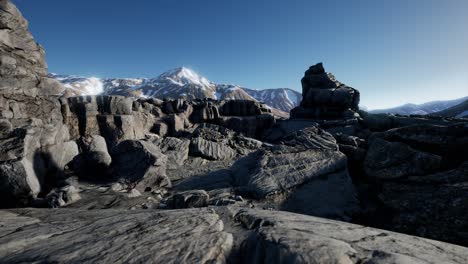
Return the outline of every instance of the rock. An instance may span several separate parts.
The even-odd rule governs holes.
[[[127,140],[143,139],[145,135],[153,128],[156,118],[153,114],[144,112],[132,112],[132,106],[133,102],[132,98],[120,96],[82,96],[78,97],[73,97],[61,100],[62,106],[62,112],[65,124],[69,127],[72,140],[82,137],[90,137],[96,135],[101,135],[106,139],[107,145],[111,148],[122,141]]]
[[[217,106],[214,102],[207,100],[197,100],[193,102],[193,112],[190,116],[190,121],[194,123],[206,123],[215,122],[220,116],[220,114]]]
[[[292,134],[286,137],[284,144],[270,150],[258,150],[237,161],[231,168],[233,175],[234,182],[240,192],[258,199],[264,199],[270,197],[285,197],[281,199],[277,198],[278,207],[286,210],[297,211],[308,214],[346,220],[350,221],[350,216],[357,212],[359,207],[355,191],[347,171],[347,161],[345,155],[340,153],[333,137],[322,130],[313,127]],[[326,201],[322,200],[322,190],[326,190]],[[300,204],[305,206],[298,206],[294,204]]]
[[[173,137],[167,137],[159,141],[158,144],[162,152],[166,155],[168,159],[167,164],[167,169],[176,169],[184,164],[185,160],[187,160],[189,152],[190,140],[184,139],[180,139]]]
[[[168,133],[168,125],[166,123],[162,122],[156,122],[151,130],[151,132],[153,132],[158,135],[162,137],[166,136]]]
[[[364,166],[365,171],[368,176],[380,179],[393,179],[400,178],[411,175],[421,175],[440,169],[441,157],[436,155],[415,150],[405,144],[397,142],[389,142],[379,138],[376,138],[370,142],[369,149],[366,156]]]
[[[246,228],[253,231],[240,248],[240,262],[245,263],[373,263],[463,263],[468,262],[468,254],[465,248],[458,246],[372,228],[297,214],[250,209],[241,209],[235,216],[236,220]]]
[[[112,164],[113,170],[119,180],[127,184],[135,184],[137,188],[142,191],[148,187],[152,188],[159,187],[170,187],[171,183],[169,179],[166,175],[167,156],[161,153],[160,149],[156,146],[148,142],[141,141],[126,140],[117,145],[112,151],[112,156],[113,162]]]
[[[23,206],[27,205],[38,195],[41,190],[41,184],[39,179],[34,170],[33,163],[25,158],[17,161],[2,162],[0,165],[0,194],[2,202],[0,205],[3,208],[17,206]]]
[[[73,203],[81,199],[78,188],[72,185],[68,185],[63,187],[54,189],[47,195],[45,199],[44,199],[47,204],[48,209],[49,208],[56,208],[65,206]]]
[[[44,261],[60,263],[76,263],[87,262],[100,263],[119,262],[140,263],[144,262],[169,263],[225,263],[233,244],[233,236],[225,231],[223,223],[218,215],[207,209],[197,209],[175,210],[160,212],[153,210],[89,210],[63,209],[50,211],[27,209],[15,211],[0,211],[0,233],[5,234],[0,239],[0,257],[2,262],[13,263],[39,262]]]
[[[142,194],[136,189],[131,189],[128,194],[127,197],[130,198],[140,197]]]
[[[72,166],[73,170],[79,175],[84,178],[92,180],[104,180],[109,178],[109,170],[112,162],[112,158],[108,152],[107,144],[104,138],[98,135],[94,135],[87,138],[82,137],[79,141],[81,150],[82,153],[74,159]]]
[[[333,219],[345,221],[351,221],[354,215],[360,212],[359,202],[357,198],[357,194],[350,177],[346,169],[336,173],[332,173],[328,175],[324,179],[320,178],[311,181],[304,184],[293,191],[289,195],[279,208],[283,211],[287,211],[309,215],[324,217],[329,219]]]
[[[443,157],[444,166],[452,168],[457,166],[467,159],[468,161],[468,124],[461,123],[444,126],[424,124],[419,125],[417,124],[389,130],[384,132],[374,133],[373,137],[381,138],[385,140],[392,141],[401,142],[408,145],[413,148],[418,150],[435,154]]]
[[[410,176],[403,180],[384,183],[378,195],[379,199],[392,214],[388,217],[386,222],[376,224],[379,227],[394,230],[398,232],[406,233],[428,238],[440,240],[465,246],[468,246],[468,233],[464,231],[468,225],[468,162],[464,162],[463,164],[454,169],[437,173],[419,176]]]
[[[172,209],[195,208],[204,207],[208,206],[208,202],[210,198],[207,192],[203,190],[192,190],[190,191],[180,192],[175,194],[170,198],[170,202],[168,202],[168,204]]]
[[[246,136],[251,137],[258,138],[262,138],[264,131],[272,127],[275,123],[275,119],[273,115],[267,114],[261,114],[263,115],[249,116],[240,116],[242,117],[236,116],[222,117],[219,119],[220,125],[221,125]]]
[[[452,125],[454,121],[446,118],[430,116],[405,116],[389,114],[382,114],[384,113],[376,114],[368,113],[363,111],[359,111],[359,115],[361,116],[360,123],[372,131],[377,131],[375,132],[383,131],[395,128],[410,126],[415,125],[424,125],[445,126]]]
[[[236,152],[229,146],[224,143],[210,141],[205,139],[198,137],[191,140],[190,147],[190,156],[196,156],[211,160],[223,160],[232,158],[236,156]]]
[[[291,118],[300,118],[325,119],[330,118],[334,119],[347,118],[353,118],[359,107],[360,94],[358,90],[347,86],[337,81],[334,76],[325,72],[325,71],[321,62],[309,68],[305,73],[305,75],[302,80],[302,93],[303,97],[300,106],[291,110]]]
[[[271,113],[271,110],[265,105],[255,101],[247,100],[227,100],[221,102],[220,106],[219,111],[222,116],[254,116]]]
[[[312,127],[309,127],[289,134],[281,138],[281,143],[287,146],[292,146],[296,148],[301,150],[316,149],[324,149],[337,150],[337,146],[335,138],[330,134],[316,126]]]
[[[34,41],[34,38],[28,30],[28,23],[22,16],[16,7],[8,0],[4,0],[0,2],[0,94],[17,94],[30,96],[60,94],[62,89],[60,84],[57,81],[47,78],[47,65],[45,61],[45,53],[42,47]]]
[[[185,124],[184,117],[174,114],[170,114],[172,115],[169,115],[166,121],[166,122],[168,126],[168,131],[170,135],[175,136],[180,132],[182,132],[183,131],[185,127],[184,124]]]

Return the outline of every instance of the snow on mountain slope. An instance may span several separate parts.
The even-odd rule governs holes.
[[[406,115],[426,115],[442,111],[449,108],[459,104],[466,100],[468,100],[468,96],[459,99],[443,101],[434,101],[421,104],[407,104],[400,106],[392,108],[386,109],[372,110],[368,112],[375,113],[388,113]]]
[[[456,105],[446,109],[442,111],[437,111],[439,112],[431,113],[434,115],[447,117],[464,118],[468,118],[468,97],[467,100],[464,101],[459,104]]]
[[[104,85],[101,79],[95,77],[91,77],[87,78],[76,76],[70,76],[62,75],[50,74],[51,77],[56,79],[62,83],[65,88],[71,90],[72,93],[79,95],[79,94],[96,95],[102,93],[104,90]]]
[[[302,99],[302,95],[300,93],[288,88],[269,89],[261,90],[256,90],[244,88],[245,92],[247,93],[257,100],[266,104],[272,107],[283,111],[288,112],[293,108],[299,105]]]
[[[130,79],[120,78],[111,78],[103,79],[61,75],[50,75],[64,84],[71,96],[76,95],[101,94],[112,95],[121,95],[139,97],[156,97],[162,99],[176,99],[182,97],[189,99],[195,99],[210,98],[218,100],[230,100],[234,99],[255,100],[262,102],[273,108],[284,112],[283,115],[287,115],[291,109],[299,104],[301,99],[301,94],[288,88],[260,90],[248,89],[237,85],[225,84],[215,84],[192,70],[185,67],[181,67],[163,73],[156,78],[134,78]]]

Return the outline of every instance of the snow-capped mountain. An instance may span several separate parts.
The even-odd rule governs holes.
[[[288,113],[293,108],[299,104],[301,100],[301,94],[291,89],[286,88],[261,90],[249,89],[237,85],[225,84],[217,84],[212,82],[190,69],[185,67],[181,67],[166,72],[155,78],[136,78],[131,79],[121,78],[113,78],[101,79],[93,77],[85,77],[62,75],[51,74],[52,77],[60,81],[66,89],[66,93],[70,96],[98,94],[115,95],[122,95],[138,97],[154,97],[162,99],[174,99],[182,97],[189,99],[195,99],[210,98],[218,100],[226,100],[235,99],[254,100],[262,102],[275,109]]]
[[[271,107],[278,109],[282,111],[289,112],[293,108],[299,105],[302,99],[302,94],[291,89],[287,88],[266,89],[262,90],[257,90],[244,88],[245,92],[257,100],[263,102]]]
[[[459,104],[466,100],[468,100],[468,96],[461,98],[452,100],[440,101],[434,101],[421,104],[407,104],[400,106],[392,108],[386,109],[372,110],[368,112],[375,113],[389,113],[405,115],[426,115],[442,111],[449,108]]]

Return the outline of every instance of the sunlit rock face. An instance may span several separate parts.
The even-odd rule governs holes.
[[[22,94],[34,96],[40,94],[59,94],[61,91],[61,85],[56,81],[47,77],[47,65],[44,58],[45,53],[42,47],[36,43],[28,29],[28,23],[22,16],[16,7],[9,1],[4,0],[0,2],[0,69],[0,94]]]
[[[65,164],[77,154],[78,150],[76,143],[69,141],[67,127],[63,124],[60,104],[55,95],[61,94],[63,87],[55,80],[47,77],[47,67],[43,48],[35,42],[28,29],[28,23],[17,9],[10,1],[2,0],[0,4],[0,151],[0,199],[3,205],[18,205],[27,204],[40,193],[47,190],[46,175],[54,175],[63,168]]]
[[[326,72],[321,62],[311,67],[305,72],[305,76],[301,79],[302,85],[302,100],[300,106],[291,110],[291,117],[296,118],[329,119],[351,118],[355,116],[356,111],[359,110],[359,104],[360,96],[359,91],[343,84],[336,80],[334,76]]]

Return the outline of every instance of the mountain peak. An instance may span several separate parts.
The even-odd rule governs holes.
[[[194,84],[203,87],[208,87],[214,85],[208,79],[189,68],[182,66],[165,72],[158,77],[159,82],[166,82],[168,81],[172,83],[180,86],[184,86],[190,84]]]

